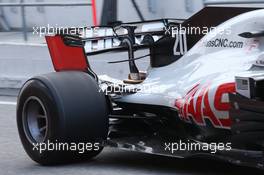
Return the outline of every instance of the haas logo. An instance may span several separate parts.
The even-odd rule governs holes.
[[[207,119],[211,122],[214,127],[218,128],[222,128],[229,129],[231,125],[231,120],[229,116],[228,112],[230,108],[230,104],[227,98],[227,94],[235,92],[235,83],[226,83],[218,86],[214,93],[211,89],[209,84],[201,86],[199,84],[195,86],[186,94],[184,98],[176,99],[175,106],[178,110],[180,119],[186,122],[191,123],[192,121],[198,125],[202,126],[206,125],[205,119]],[[210,99],[209,95],[209,91],[215,94]]]

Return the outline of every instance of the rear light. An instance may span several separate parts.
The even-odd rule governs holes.
[[[66,45],[63,41],[62,36],[58,35],[54,36],[45,36],[46,40],[52,60],[55,71],[74,70],[83,71],[87,71],[88,66],[89,67],[85,52],[84,53],[84,48],[79,46],[70,46]]]

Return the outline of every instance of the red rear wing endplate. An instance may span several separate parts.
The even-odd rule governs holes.
[[[46,40],[49,50],[52,60],[55,71],[60,72],[58,71],[70,70],[87,71],[88,66],[88,62],[83,47],[79,47],[69,46],[65,45],[61,36],[59,35],[55,35],[57,36],[45,36]]]

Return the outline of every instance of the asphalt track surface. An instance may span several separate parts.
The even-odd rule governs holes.
[[[105,148],[103,152],[97,157],[91,161],[60,166],[45,167],[39,165],[31,160],[26,154],[23,149],[19,139],[16,124],[15,114],[16,108],[16,97],[10,97],[0,96],[0,175],[46,175],[50,174],[63,175],[70,175],[74,174],[79,175],[113,175],[117,174],[122,175],[141,175],[174,174],[178,175],[182,174],[186,175],[193,174],[191,175],[206,174],[226,174],[234,175],[248,174],[264,174],[261,171],[250,168],[240,167],[214,160],[198,159],[187,159],[187,160],[139,153],[116,150],[118,149]]]

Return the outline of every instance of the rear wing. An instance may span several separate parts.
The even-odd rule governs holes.
[[[132,47],[136,49],[139,48],[146,48],[153,44],[162,38],[170,33],[169,30],[171,26],[176,26],[182,23],[184,21],[180,20],[166,19],[150,21],[145,22],[135,23],[126,23],[115,26],[104,26],[85,28],[79,28],[77,35],[67,34],[68,33],[72,33],[72,31],[66,31],[68,32],[61,35],[66,45],[71,46],[83,46],[85,51],[86,55],[90,55],[97,54],[110,51],[127,50],[128,48],[127,44],[123,44],[123,40],[128,39],[132,42]]]
[[[134,60],[138,58],[134,58],[134,50],[142,48],[150,48],[157,42],[163,38],[170,34],[170,26],[175,26],[179,25],[183,21],[179,20],[162,19],[162,20],[151,21],[138,23],[130,23],[122,24],[115,26],[108,26],[77,28],[69,28],[62,30],[58,31],[55,36],[46,36],[46,39],[55,70],[57,71],[72,70],[86,71],[90,68],[89,63],[85,56],[92,55],[112,51],[118,51],[123,50],[128,52],[129,63],[131,72],[138,72]]]
[[[205,35],[203,32],[197,33],[188,32],[191,28],[199,29],[215,27],[229,19],[240,14],[254,10],[257,8],[214,7],[206,7],[188,19],[187,20],[171,19],[165,19],[132,23],[126,23],[113,26],[106,26],[78,28],[69,28],[58,33],[54,36],[46,36],[46,39],[48,46],[54,65],[55,71],[70,70],[83,70],[89,67],[89,63],[85,61],[87,55],[92,55],[112,51],[119,51],[121,50],[128,51],[128,60],[122,60],[124,61],[128,61],[130,68],[130,72],[138,72],[134,61],[145,56],[135,58],[134,55],[134,51],[143,48],[150,48],[150,54],[146,56],[150,56],[151,64],[152,67],[159,67],[168,65],[182,57],[190,49]],[[261,34],[259,33],[247,33],[242,36],[250,37]],[[180,33],[173,33],[174,30]],[[120,62],[119,60],[114,63]]]

